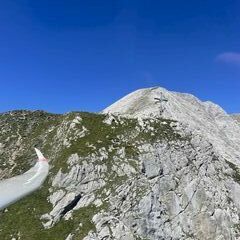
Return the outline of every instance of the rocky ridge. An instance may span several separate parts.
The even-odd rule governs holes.
[[[216,105],[209,102],[202,102],[192,95],[170,92],[162,88],[151,88],[136,91],[107,108],[100,114],[77,112],[61,115],[51,114],[39,111],[16,111],[0,114],[1,133],[0,138],[0,178],[6,178],[27,170],[34,163],[33,146],[40,148],[50,160],[51,170],[47,182],[39,191],[17,203],[1,213],[0,232],[0,239],[65,239],[101,240],[111,239],[128,240],[180,239],[240,239],[240,206],[239,201],[240,195],[239,148],[240,124]],[[156,98],[165,98],[164,105],[159,106]]]
[[[239,122],[240,122],[240,115],[238,114],[233,114],[232,117],[233,119]]]

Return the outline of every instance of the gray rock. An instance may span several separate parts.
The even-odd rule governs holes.
[[[104,110],[104,114],[74,113],[54,116],[39,112],[13,112],[0,115],[0,125],[2,132],[0,139],[0,178],[4,178],[32,164],[30,148],[30,142],[41,146],[49,156],[52,168],[47,184],[39,190],[41,205],[35,215],[33,209],[29,217],[42,223],[42,234],[47,233],[52,239],[115,240],[137,240],[141,239],[158,240],[232,239],[240,239],[240,168],[240,126],[237,117],[228,115],[218,106],[210,102],[203,102],[189,94],[182,94],[168,91],[162,88],[141,89],[130,94]],[[19,239],[12,225],[5,226],[0,224],[0,239],[4,236]],[[161,112],[154,100],[161,92],[168,100]],[[20,225],[16,225],[19,235],[25,240],[27,234]],[[10,209],[2,214],[13,221],[14,212]],[[21,219],[25,219],[20,202],[15,209],[19,212]],[[60,237],[57,232],[58,226],[64,226],[61,230],[70,229]],[[21,155],[30,161],[22,167]],[[33,199],[26,199],[26,206],[32,206]],[[28,134],[29,141],[25,140],[24,134]],[[35,226],[37,235],[40,224]]]

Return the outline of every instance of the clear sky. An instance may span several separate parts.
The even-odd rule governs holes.
[[[74,110],[97,111],[101,110],[129,92],[144,87],[161,86],[171,90],[191,93],[203,100],[210,100],[220,105],[229,113],[240,111],[240,0],[203,0],[199,1],[187,0],[182,1],[178,0],[66,0],[0,0],[0,112],[16,109],[42,109],[52,112],[66,112]]]

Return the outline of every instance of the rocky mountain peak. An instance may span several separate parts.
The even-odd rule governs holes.
[[[188,131],[195,132],[204,135],[217,149],[223,155],[227,158],[234,159],[234,161],[240,164],[239,152],[240,150],[240,126],[233,120],[232,116],[228,115],[220,106],[209,101],[203,102],[191,94],[172,92],[160,87],[151,88],[141,89],[129,94],[102,111],[104,113],[120,114],[128,117],[139,118],[158,117],[160,116],[167,119],[173,119],[184,125]],[[156,99],[160,99],[160,101],[156,101]]]
[[[42,239],[77,240],[127,240],[186,239],[190,240],[201,239],[238,239],[240,235],[240,189],[239,150],[240,124],[220,107],[210,102],[203,102],[192,95],[172,92],[162,88],[149,88],[133,92],[98,114],[83,112],[76,112],[64,114],[52,114],[40,111],[17,111],[0,114],[0,180],[26,171],[34,163],[33,148],[38,147],[50,161],[51,168],[49,176],[43,187],[37,192],[13,205],[0,214],[0,239],[13,239],[36,240]]]

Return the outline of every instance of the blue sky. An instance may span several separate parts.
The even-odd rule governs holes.
[[[96,0],[82,1],[78,0],[43,0],[39,1],[29,0],[0,0],[0,112],[16,109],[42,109],[52,112],[66,112],[74,110],[97,111],[101,110],[126,94],[139,88],[155,86],[161,86],[171,90],[191,93],[203,100],[210,100],[220,105],[229,113],[240,112],[240,43],[240,2],[236,0],[186,1],[172,0],[165,1],[157,0],[106,0],[102,1]]]

